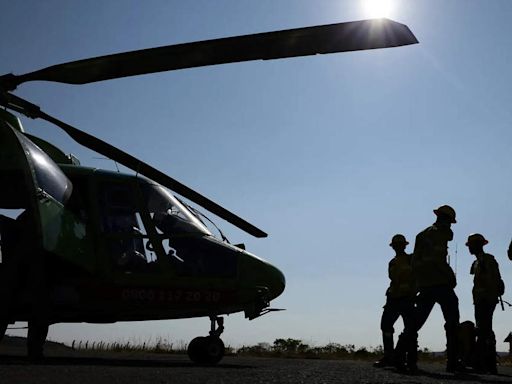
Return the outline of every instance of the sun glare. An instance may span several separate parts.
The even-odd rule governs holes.
[[[361,0],[362,2],[364,12],[366,17],[373,18],[379,18],[390,17],[393,10],[393,0]]]

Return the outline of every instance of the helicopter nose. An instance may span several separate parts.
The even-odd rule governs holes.
[[[271,266],[272,270],[270,274],[272,276],[269,280],[269,292],[271,299],[276,298],[282,294],[285,288],[286,284],[285,277],[281,270],[274,266]]]
[[[271,301],[281,295],[285,288],[286,282],[285,277],[281,270],[269,263],[251,254],[246,253],[240,266],[240,274],[241,280],[253,287],[266,287],[268,290],[268,297]]]

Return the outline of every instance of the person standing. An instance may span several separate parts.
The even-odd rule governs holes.
[[[450,205],[443,205],[433,211],[437,217],[434,224],[421,232],[417,235],[412,260],[413,271],[418,292],[416,299],[416,331],[420,330],[428,318],[434,305],[438,303],[441,307],[445,322],[447,361],[446,371],[455,372],[461,368],[457,359],[457,330],[459,323],[459,302],[454,290],[456,283],[456,278],[454,273],[447,261],[448,251],[448,242],[453,239],[452,224],[456,223],[456,212]]]
[[[475,321],[477,329],[476,351],[474,359],[474,366],[475,370],[481,373],[486,373],[497,374],[496,357],[496,342],[495,335],[492,328],[493,315],[499,298],[504,292],[504,284],[500,274],[498,263],[493,256],[484,252],[483,248],[488,242],[483,235],[476,233],[469,235],[466,244],[470,253],[475,256],[476,260],[472,264],[470,273],[474,276],[474,285],[472,291],[475,315]]]
[[[411,264],[411,256],[405,252],[406,246],[409,244],[406,239],[402,234],[397,234],[392,237],[390,245],[395,252],[394,258],[389,262],[388,269],[390,284],[386,292],[386,303],[382,314],[381,323],[381,328],[383,340],[384,356],[382,359],[374,363],[374,367],[380,367],[395,366],[397,358],[394,354],[394,342],[393,338],[394,330],[394,324],[401,315],[404,325],[404,334],[411,332],[415,332],[414,309],[414,302],[415,290]],[[412,356],[416,354],[411,350],[411,357],[414,362],[414,367],[410,366],[409,368],[415,370],[416,358]],[[414,344],[414,352],[417,348]]]

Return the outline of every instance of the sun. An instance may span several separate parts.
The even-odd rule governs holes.
[[[373,18],[380,18],[389,17],[393,11],[394,5],[393,0],[361,0],[362,6],[366,17]]]

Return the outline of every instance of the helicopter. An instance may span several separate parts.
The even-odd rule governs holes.
[[[201,41],[120,53],[59,64],[21,75],[7,74],[0,76],[0,164],[0,209],[21,210],[17,218],[2,216],[0,222],[1,259],[0,268],[0,339],[4,335],[8,325],[18,321],[28,322],[27,348],[29,357],[41,358],[49,325],[59,323],[99,323],[208,317],[211,325],[208,335],[194,338],[188,345],[188,354],[193,363],[216,364],[224,357],[225,347],[220,337],[224,330],[224,315],[242,312],[249,321],[278,310],[269,304],[285,290],[285,276],[276,266],[246,250],[244,244],[231,244],[221,232],[217,236],[207,224],[212,220],[190,204],[195,204],[255,237],[262,238],[268,236],[264,231],[171,177],[122,150],[43,112],[40,107],[13,94],[17,87],[29,81],[47,81],[77,85],[159,72],[255,60],[267,60],[410,45],[418,42],[407,26],[387,19],[375,19],[301,28]],[[75,156],[66,153],[46,140],[25,132],[18,115],[45,120],[60,128],[80,144],[134,171],[130,174],[83,166]]]

